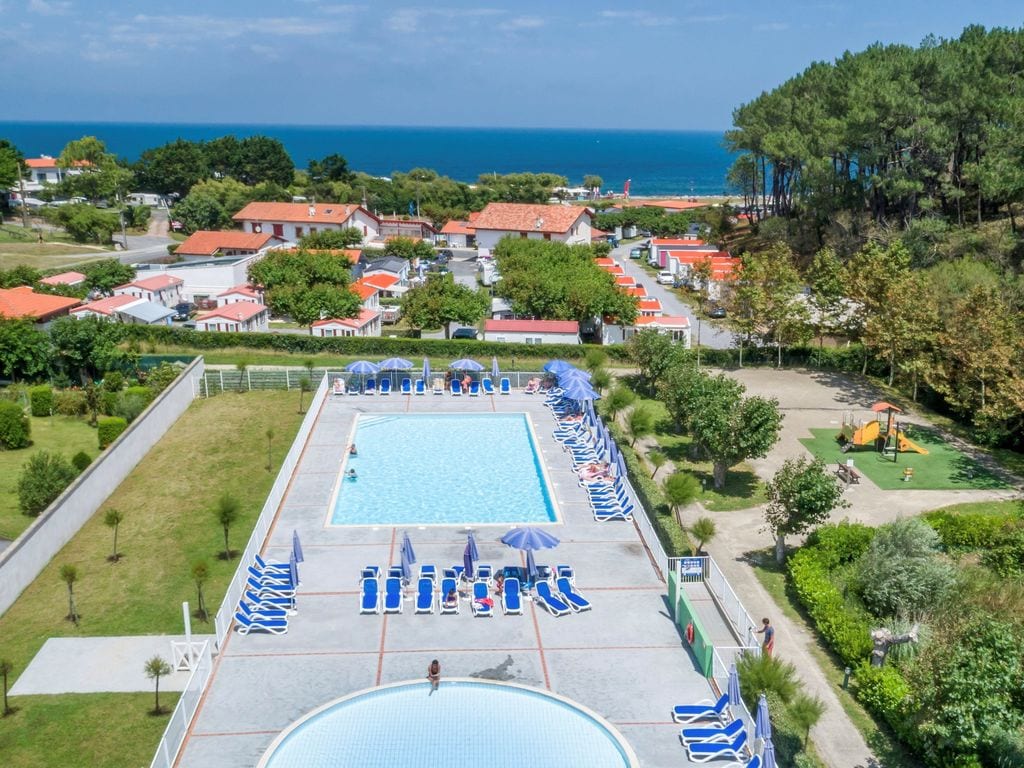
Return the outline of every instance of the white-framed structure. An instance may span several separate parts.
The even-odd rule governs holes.
[[[263,300],[262,290],[261,292],[249,284],[243,284],[235,286],[216,296],[217,307],[221,307],[238,302],[249,302],[262,304]]]
[[[549,240],[571,244],[587,244],[591,242],[592,221],[590,209],[582,206],[503,203],[489,203],[472,224],[476,231],[476,244],[480,250],[491,251],[503,237]]]
[[[285,243],[284,239],[269,233],[254,233],[235,230],[221,231],[207,231],[201,230],[193,233],[175,249],[176,256],[206,259],[214,258],[245,256],[255,254],[267,248]]]
[[[575,321],[537,320],[512,320],[490,319],[484,322],[484,341],[491,341],[533,344],[581,344],[579,323]]]
[[[264,332],[268,331],[269,309],[262,304],[251,302],[238,302],[222,306],[198,316],[195,321],[197,331],[246,332]]]
[[[138,278],[128,283],[113,288],[114,295],[127,295],[153,302],[168,307],[172,307],[182,302],[182,288],[184,281],[178,277],[166,274],[162,274],[149,277]]]
[[[231,218],[245,231],[251,233],[267,233],[290,242],[298,242],[302,237],[319,232],[355,228],[361,231],[364,242],[378,238],[380,234],[380,219],[359,205],[334,203],[251,202]]]
[[[328,318],[315,321],[310,328],[310,335],[324,337],[363,336],[381,336],[381,315],[379,311],[363,308],[356,318]]]
[[[623,325],[606,323],[602,325],[602,344],[617,344],[626,342],[640,331],[647,329],[652,329],[669,336],[675,342],[681,344],[688,350],[691,346],[691,326],[688,316],[669,316],[660,314],[658,315],[641,315],[636,318],[632,325]]]

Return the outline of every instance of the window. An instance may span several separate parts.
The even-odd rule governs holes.
[[[297,226],[295,228],[295,234],[296,238],[299,238],[303,237],[303,227]]]
[[[550,241],[551,239],[551,234],[549,233],[544,233],[544,240]]]
[[[273,231],[273,235],[279,237],[283,237],[283,224],[273,224],[272,227]]]
[[[528,233],[524,231],[520,231],[519,234],[520,238],[525,239],[528,237]]]
[[[530,337],[528,336],[524,338],[524,343],[538,345],[542,343],[542,339],[539,337]]]
[[[310,227],[310,233],[311,235],[315,235],[317,232],[317,228],[314,227]]]

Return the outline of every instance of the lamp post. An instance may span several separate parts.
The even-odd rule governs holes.
[[[697,341],[696,360],[697,368],[700,369],[700,351],[701,327],[702,319],[698,311],[697,318],[697,324],[698,328],[697,335]]]

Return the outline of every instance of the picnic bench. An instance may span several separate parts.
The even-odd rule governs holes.
[[[835,472],[838,478],[846,484],[858,484],[860,480],[860,475],[852,466],[839,462]]]

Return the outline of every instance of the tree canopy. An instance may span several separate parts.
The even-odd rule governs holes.
[[[301,325],[308,325],[321,318],[344,318],[357,316],[360,308],[360,298],[348,289],[350,274],[345,260],[334,254],[326,252],[312,252],[300,250],[274,250],[249,267],[249,280],[264,287],[266,303],[275,314],[289,316]]]
[[[403,315],[414,328],[423,329],[444,328],[445,338],[450,338],[450,323],[460,323],[466,325],[476,325],[490,308],[490,300],[486,294],[456,283],[451,274],[430,274],[423,285],[415,287],[406,293],[402,301]]]

